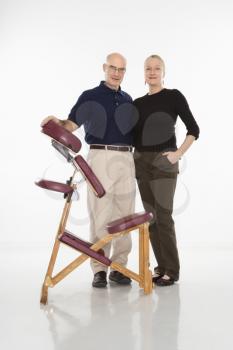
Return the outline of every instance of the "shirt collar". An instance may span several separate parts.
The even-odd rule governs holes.
[[[101,81],[99,86],[103,89],[105,89],[105,91],[116,93],[116,92],[121,94],[122,95],[123,95],[120,85],[119,88],[120,89],[116,90],[112,89],[108,87],[105,83],[105,81]]]

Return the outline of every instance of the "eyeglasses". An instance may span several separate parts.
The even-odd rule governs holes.
[[[114,73],[119,72],[117,73],[124,74],[126,72],[126,68],[124,67],[118,68],[112,65],[107,65],[110,72]]]

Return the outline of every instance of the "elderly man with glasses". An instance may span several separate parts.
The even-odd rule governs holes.
[[[105,80],[101,81],[100,85],[94,88],[83,92],[72,109],[67,120],[60,120],[53,116],[49,116],[43,120],[42,125],[52,119],[62,125],[72,132],[83,124],[85,132],[85,141],[91,146],[88,155],[88,161],[93,170],[105,188],[107,194],[100,199],[95,196],[92,191],[88,189],[87,198],[88,209],[90,220],[90,238],[93,243],[103,237],[106,233],[106,224],[111,221],[133,213],[135,205],[135,171],[132,153],[132,130],[136,120],[134,120],[137,116],[133,109],[132,99],[126,92],[122,91],[120,85],[123,80],[126,69],[126,60],[120,53],[112,53],[107,56],[106,61],[103,65],[103,70],[105,74]],[[132,244],[130,235],[124,235],[113,240],[111,260],[126,266],[131,248]],[[91,260],[91,266],[94,274],[94,278],[92,283],[93,287],[102,288],[107,286],[107,267],[94,260]],[[111,271],[109,275],[110,280],[122,285],[128,285],[132,280],[117,271]],[[104,246],[105,256],[110,257],[111,245]]]

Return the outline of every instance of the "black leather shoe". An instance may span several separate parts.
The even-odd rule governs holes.
[[[173,285],[175,282],[175,280],[173,278],[169,277],[169,279],[166,279],[162,277],[158,279],[157,278],[156,284],[157,286],[161,286],[161,287]]]
[[[158,282],[156,281],[158,280],[165,274],[163,274],[160,272],[158,267],[155,267],[154,270],[154,275],[152,277],[152,282],[154,283]]]
[[[133,281],[130,278],[124,275],[118,271],[111,271],[109,275],[109,280],[110,280],[122,285],[128,285]]]
[[[160,279],[162,279],[160,278],[164,275],[154,275],[156,276],[152,276],[152,282],[155,283]]]
[[[107,283],[106,277],[106,273],[105,271],[102,271],[95,273],[94,278],[92,284],[92,286],[98,288],[102,288],[106,287]]]

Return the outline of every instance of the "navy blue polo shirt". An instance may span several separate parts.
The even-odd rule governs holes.
[[[83,92],[69,114],[68,118],[79,126],[83,125],[85,132],[85,141],[89,144],[118,145],[132,145],[132,130],[137,121],[138,117],[135,111],[136,107],[132,103],[132,98],[120,88],[116,91],[106,86],[104,81],[101,81],[100,85],[92,89]]]

